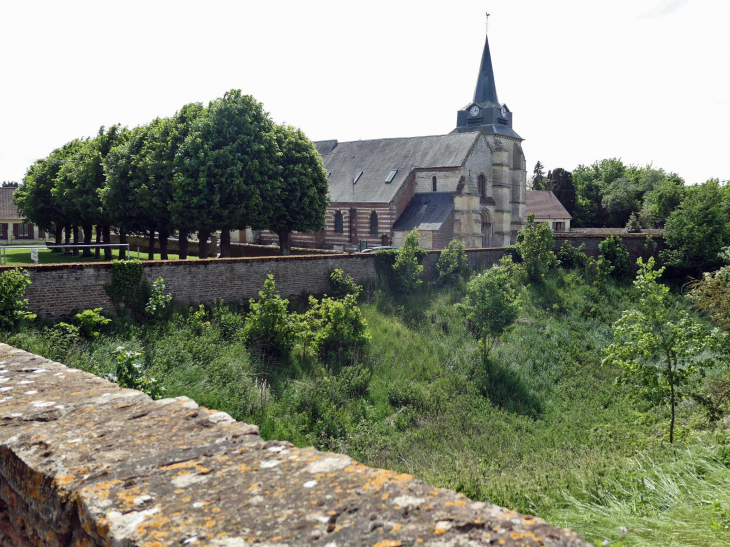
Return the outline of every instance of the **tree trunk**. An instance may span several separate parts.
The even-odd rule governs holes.
[[[220,244],[220,252],[219,257],[231,257],[231,252],[230,229],[227,227],[223,227],[221,231]]]
[[[97,226],[96,233],[96,241],[97,245],[102,243],[101,235],[102,237],[101,231],[99,226]],[[101,248],[96,246],[94,255],[98,260],[101,256]]]
[[[154,260],[155,240],[155,232],[154,230],[150,230],[149,235],[148,257],[149,260]]]
[[[84,245],[89,245],[89,246],[93,244],[93,224],[86,224],[82,226],[84,235]],[[82,253],[82,257],[92,257],[91,247],[85,247]]]
[[[291,231],[284,229],[279,229],[278,233],[280,248],[280,253],[282,256],[286,256],[290,255],[291,241]]]
[[[110,227],[107,225],[101,227],[102,229],[103,241],[105,245],[111,244],[111,238]],[[105,260],[110,261],[113,259],[112,248],[110,247],[104,247],[104,256]]]
[[[178,253],[180,259],[187,259],[188,249],[188,230],[180,229],[178,233],[179,243],[179,249]]]
[[[77,225],[73,225],[72,231],[73,233],[73,244],[75,245],[79,245],[79,239],[80,241],[79,232],[79,228]],[[74,256],[78,256],[79,254],[79,250],[77,249],[72,249],[71,253],[73,257]]]
[[[159,232],[160,254],[160,260],[168,260],[168,232],[165,228]]]
[[[198,236],[199,234],[199,259],[207,259],[207,240],[210,234],[209,230],[200,230]]]
[[[65,245],[70,245],[71,243],[71,233],[72,229],[70,224],[66,224],[64,230],[65,228]],[[64,255],[71,255],[71,251],[68,247],[63,250]]]
[[[126,232],[122,229],[120,229],[120,236],[119,240],[120,244],[126,244],[127,242]],[[126,251],[127,251],[125,247],[120,247],[119,253],[119,257],[122,261],[123,260],[127,259]]]
[[[63,245],[63,226],[58,223],[54,224],[55,244],[58,245]],[[62,252],[62,249],[54,249],[53,252]]]

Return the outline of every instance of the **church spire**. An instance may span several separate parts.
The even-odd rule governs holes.
[[[497,95],[491,57],[488,38],[488,35],[486,38],[481,64],[474,96],[474,102],[484,106],[500,107]]]

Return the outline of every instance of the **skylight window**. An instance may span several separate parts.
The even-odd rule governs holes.
[[[391,183],[396,175],[398,171],[397,169],[395,170],[391,170],[388,175],[385,181],[385,183]]]
[[[361,176],[362,176],[363,172],[364,171],[359,171],[355,177],[354,176],[353,184],[356,184]]]

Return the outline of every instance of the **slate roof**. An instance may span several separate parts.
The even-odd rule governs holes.
[[[5,219],[20,219],[21,217],[12,198],[13,194],[17,188],[11,187],[6,187],[4,188],[0,187],[0,218]]]
[[[534,213],[536,219],[572,219],[572,217],[567,211],[562,204],[552,192],[548,190],[541,191],[535,190],[528,190],[526,197],[526,214]]]
[[[406,138],[381,139],[338,143],[335,141],[322,141],[315,143],[323,158],[324,166],[329,174],[330,201],[334,203],[344,202],[389,203],[393,198],[413,168],[427,168],[432,169],[461,166],[481,133],[460,133],[444,135]],[[391,170],[398,170],[391,183],[385,182]],[[355,185],[353,181],[360,171],[363,172]]]
[[[443,193],[435,192],[433,193],[415,194],[402,214],[393,226],[393,231],[410,231],[415,227],[420,231],[439,230],[454,208],[454,199],[452,193]]]

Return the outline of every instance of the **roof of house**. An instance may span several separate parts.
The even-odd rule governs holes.
[[[315,143],[323,158],[324,166],[329,175],[330,202],[361,202],[388,203],[393,199],[408,175],[415,168],[435,169],[461,166],[466,159],[473,145],[480,136],[478,132],[419,137],[369,140],[339,143],[335,141],[322,141]],[[397,171],[390,182],[386,182],[392,171]]]
[[[17,188],[13,187],[0,187],[0,218],[5,219],[20,219],[21,217],[12,198],[14,193]]]
[[[536,219],[572,219],[572,217],[553,193],[551,190],[528,190],[526,197],[526,214],[534,213]]]
[[[454,208],[454,199],[452,193],[440,192],[415,194],[402,214],[393,226],[393,231],[411,231],[414,227],[421,231],[439,230]]]

